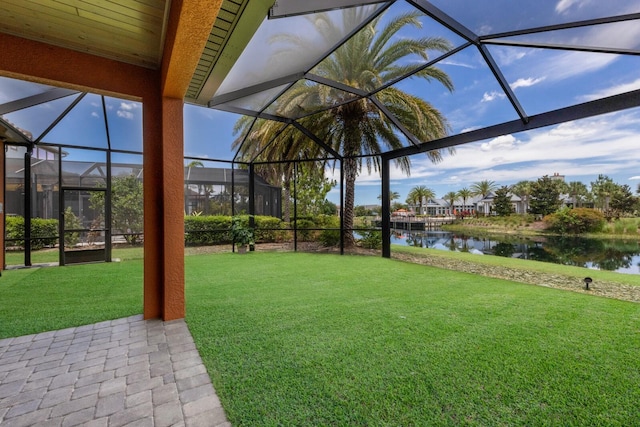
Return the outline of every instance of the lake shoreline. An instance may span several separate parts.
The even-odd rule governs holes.
[[[480,234],[514,236],[527,238],[532,237],[544,238],[549,237],[561,237],[570,238],[574,237],[607,240],[640,240],[640,232],[633,234],[627,233],[623,234],[607,233],[560,234],[547,231],[544,227],[542,221],[534,222],[532,226],[503,227],[495,226],[485,226],[474,224],[463,224],[457,223],[441,226],[440,230],[455,233],[466,233],[480,235]]]
[[[392,251],[392,258],[403,261],[463,272],[539,286],[547,287],[603,297],[638,303],[640,302],[640,287],[603,280],[594,280],[589,287],[589,290],[585,289],[584,281],[574,276],[559,274],[554,274],[503,266],[490,265],[444,256],[434,256],[428,253],[418,254],[399,251]]]

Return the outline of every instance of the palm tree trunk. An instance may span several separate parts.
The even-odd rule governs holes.
[[[291,198],[290,185],[291,183],[287,176],[284,182],[283,188],[284,192],[283,198],[284,204],[284,217],[283,219],[285,223],[290,223],[291,213]]]
[[[355,184],[358,168],[357,160],[353,158],[344,158],[345,187],[345,196],[343,214],[344,216],[343,221],[345,232],[345,238],[344,243],[345,247],[351,247],[355,246],[355,240],[353,235],[354,215],[355,189]]]

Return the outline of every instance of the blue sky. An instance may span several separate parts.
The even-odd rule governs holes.
[[[402,202],[413,186],[425,185],[433,189],[438,196],[467,187],[480,180],[491,180],[503,186],[556,173],[565,176],[567,181],[581,181],[587,185],[601,174],[606,174],[621,184],[628,184],[635,188],[640,179],[639,159],[637,147],[640,136],[640,108],[503,137],[457,147],[455,155],[445,154],[442,163],[434,164],[423,155],[411,157],[411,175],[407,177],[397,170],[392,171],[392,190],[400,193]],[[527,114],[531,115],[640,88],[640,57],[606,54],[491,46],[490,51]],[[473,46],[451,56],[438,66],[453,79],[455,89],[452,94],[439,85],[407,80],[397,85],[403,90],[428,100],[447,117],[453,134],[516,119],[517,115],[477,50]],[[509,1],[477,2],[443,0],[432,2],[446,12],[461,18],[465,26],[481,35],[516,29],[521,21],[536,26],[601,17],[606,9],[617,8],[613,14],[640,12],[639,1],[619,1],[612,4],[594,0],[545,0],[514,9]],[[552,32],[542,36],[526,36],[528,41],[578,44],[586,46],[637,49],[640,44],[640,25],[634,22]],[[211,157],[233,139],[229,132],[236,117],[231,114],[186,107],[186,116],[203,120],[203,131],[188,126],[186,141],[215,137],[216,142],[206,150]],[[365,169],[358,179],[355,204],[377,204],[380,192],[379,174],[368,175]],[[446,37],[457,47],[462,39],[425,17],[421,34]],[[397,2],[388,13],[392,15],[407,10],[405,3]],[[330,201],[340,202],[337,187],[329,195]],[[331,169],[326,174],[336,179]]]
[[[421,184],[432,188],[439,197],[482,180],[492,180],[501,185],[509,185],[521,180],[534,180],[544,175],[561,174],[569,181],[582,181],[587,185],[601,174],[606,174],[621,184],[629,184],[635,189],[640,180],[640,161],[637,146],[640,141],[640,108],[615,113],[528,132],[510,135],[457,147],[455,155],[445,154],[442,162],[434,164],[424,155],[412,156],[411,176],[405,176],[397,170],[392,171],[392,191],[400,192],[402,202],[411,188]],[[534,114],[640,88],[640,57],[552,50],[491,46],[489,50],[528,115]],[[454,81],[455,89],[451,94],[440,85],[410,79],[397,84],[400,89],[427,99],[447,117],[453,134],[516,119],[517,115],[476,48],[472,46],[448,58],[438,65]],[[614,14],[640,13],[640,0],[619,0],[613,3],[596,0],[543,0],[523,3],[514,11],[510,0],[468,2],[463,0],[438,0],[432,2],[448,13],[461,18],[464,25],[474,32],[485,34],[516,29],[523,22],[535,26],[604,16],[603,10],[614,8]],[[185,105],[185,156],[225,160],[232,160],[233,125],[241,116],[196,106]],[[587,46],[638,49],[640,42],[640,26],[637,21],[554,32],[545,35],[527,36],[526,40],[553,43],[574,43]],[[71,116],[46,138],[59,143],[98,146],[104,145],[104,130],[101,126],[99,97],[91,95],[81,102]],[[112,127],[111,136],[116,149],[141,151],[141,104],[107,97],[107,113]],[[43,121],[63,110],[70,100],[61,100],[9,115],[9,119],[26,129],[44,130]],[[269,79],[283,72],[289,74],[293,71],[282,66],[281,58],[262,63],[256,68],[255,55],[238,62],[264,71],[245,75],[248,80],[227,85],[256,84],[251,79]],[[377,204],[380,191],[380,177],[363,171],[357,181],[356,204]],[[7,84],[8,79],[0,79],[0,103],[26,96],[34,91],[31,83]],[[447,37],[455,47],[462,43],[461,38],[425,17],[420,35]],[[398,2],[387,12],[391,15],[407,10],[407,3]],[[334,189],[328,197],[334,202],[339,203],[338,189]],[[402,32],[399,37],[416,36],[414,32]],[[305,68],[309,60],[300,59],[299,67]],[[326,176],[337,178],[329,168]],[[270,24],[282,28],[281,20]],[[503,12],[510,9],[508,18]]]

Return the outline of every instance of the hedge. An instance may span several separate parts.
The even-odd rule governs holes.
[[[218,215],[216,216],[185,216],[185,245],[189,246],[227,244],[232,242],[230,231],[232,220],[231,216]],[[282,228],[282,221],[278,218],[267,216],[254,216],[255,228],[255,239],[257,243],[263,243],[274,242],[281,238],[279,230]],[[249,215],[240,215],[241,222],[245,224],[249,222]]]
[[[231,216],[225,216],[219,215],[217,216],[189,216],[185,217],[185,245],[211,245],[227,243],[231,243],[230,226],[231,228]]]
[[[31,249],[36,250],[46,247],[51,247],[58,243],[58,221],[54,219],[31,218]],[[5,220],[6,227],[5,231],[9,246],[14,246],[24,248],[25,244],[24,237],[24,218],[20,216],[7,216]]]

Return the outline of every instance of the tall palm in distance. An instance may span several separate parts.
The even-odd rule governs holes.
[[[458,191],[457,196],[462,199],[463,203],[462,211],[462,215],[464,218],[464,213],[466,210],[466,202],[469,198],[473,197],[473,192],[469,189],[465,187]]]
[[[419,204],[419,209],[418,213],[419,215],[423,214],[422,210],[424,200],[428,203],[429,199],[435,198],[435,192],[431,189],[425,186],[416,186],[409,191],[407,198],[407,204]]]
[[[299,123],[321,139],[334,150],[342,155],[345,180],[344,215],[344,228],[350,231],[353,227],[356,179],[364,164],[370,172],[380,170],[380,157],[374,156],[388,149],[397,149],[404,145],[392,120],[382,113],[369,97],[347,102],[353,95],[324,85],[305,83],[298,83],[280,97],[273,113],[285,117],[297,117],[318,110],[320,106],[333,103],[338,107],[299,119]],[[406,26],[421,27],[420,13],[408,13],[391,18],[385,26],[379,29],[380,17],[374,20],[313,69],[312,73],[366,92],[370,92],[407,74],[416,67],[410,61],[416,56],[428,61],[427,51],[447,52],[453,45],[442,37],[428,37],[413,39],[398,36],[398,32]],[[374,95],[415,137],[424,142],[448,135],[449,126],[445,117],[427,101],[390,86]],[[274,146],[282,146],[281,138],[286,141],[285,145],[300,147],[304,145],[311,147],[306,154],[313,156],[326,156],[321,147],[290,125],[274,142]],[[437,67],[427,67],[411,77],[441,84],[448,90],[453,90],[453,85],[449,77]],[[262,121],[254,127],[256,133],[262,133],[261,142],[276,136],[275,126]],[[334,21],[315,22],[327,34],[337,31]],[[410,173],[410,162],[408,158],[396,159],[396,166],[405,173]],[[358,20],[357,12],[351,9],[344,9],[344,21]],[[436,162],[442,159],[441,151],[431,151],[428,155],[432,161]],[[352,233],[347,232],[345,246],[352,246],[355,242]],[[267,132],[262,132],[261,125],[271,127]]]
[[[573,206],[575,208],[580,207],[585,200],[589,193],[587,186],[583,183],[578,181],[573,181],[568,183],[568,192],[571,197]]]
[[[482,199],[484,199],[490,194],[494,191],[498,189],[498,185],[494,181],[488,180],[482,180],[471,185],[471,189],[473,196],[482,196]],[[484,215],[487,216],[489,212],[483,212]]]
[[[448,202],[449,206],[449,214],[453,216],[454,210],[454,206],[455,202],[458,198],[458,193],[456,192],[451,191],[447,193],[446,193],[443,198]]]
[[[390,203],[393,203],[394,200],[397,200],[401,197],[399,192],[395,191],[391,191],[389,194],[389,199]],[[382,200],[382,195],[378,195],[377,198],[378,200]]]
[[[529,207],[529,200],[531,195],[531,191],[532,191],[531,187],[532,181],[523,180],[511,186],[511,192],[521,198],[523,203],[523,207],[524,213],[528,213]]]
[[[474,195],[480,195],[485,198],[494,191],[498,189],[498,185],[494,181],[488,180],[484,180],[472,184],[470,189]]]

